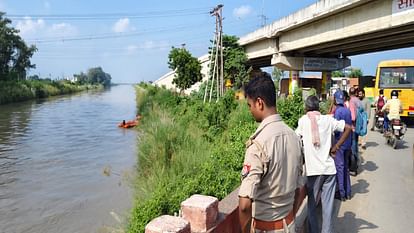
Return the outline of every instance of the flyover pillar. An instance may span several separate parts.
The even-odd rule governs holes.
[[[326,96],[329,95],[332,80],[331,71],[322,71],[322,81],[321,90],[321,94]]]

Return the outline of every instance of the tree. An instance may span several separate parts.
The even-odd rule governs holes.
[[[79,74],[74,74],[74,76],[79,84],[83,85],[84,84],[101,84],[105,87],[106,87],[110,86],[111,82],[111,75],[107,73],[105,73],[101,67],[99,67],[89,68],[86,74],[82,72]]]
[[[247,55],[243,47],[239,45],[238,40],[239,38],[235,36],[223,35],[223,45],[224,49],[223,53],[224,65],[224,78],[231,80],[235,89],[240,89],[243,85],[247,83],[249,79],[249,72],[250,70],[247,65],[248,59]]]
[[[363,73],[361,69],[357,68],[352,68],[348,76],[348,77],[353,78],[358,78],[364,75],[363,74]]]
[[[96,67],[88,69],[87,74],[87,79],[89,83],[94,84],[101,84],[105,86],[106,87],[110,86],[111,80],[111,76],[107,73],[105,73],[101,67]]]
[[[197,58],[193,57],[187,49],[183,48],[178,48],[172,47],[172,48],[169,54],[169,59],[168,64],[170,69],[175,70],[176,74],[172,82],[179,88],[181,92],[189,88],[196,83],[202,80],[201,69],[201,65]]]
[[[31,63],[30,59],[37,50],[35,45],[27,46],[23,40],[18,34],[20,31],[10,26],[11,20],[4,17],[4,13],[0,12],[0,80],[15,79],[25,79],[27,69],[35,68],[35,65]]]
[[[333,71],[332,73],[332,77],[345,77],[345,75],[343,71]]]
[[[87,84],[88,82],[88,78],[86,74],[82,72],[79,74],[74,74],[74,76],[76,80],[77,83],[81,85]]]
[[[278,93],[279,89],[279,87],[280,79],[283,78],[284,74],[284,71],[276,67],[274,67],[272,74],[273,80],[275,85],[276,93]]]

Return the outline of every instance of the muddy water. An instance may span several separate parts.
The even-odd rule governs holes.
[[[135,114],[135,94],[132,86],[116,86],[107,91],[99,92],[89,92],[46,100],[4,105],[0,105],[0,233],[11,233],[19,232],[38,233],[48,233],[101,232],[108,227],[119,228],[122,224],[118,223],[114,214],[123,217],[128,213],[132,200],[132,190],[127,178],[134,169],[136,157],[136,131],[117,128],[118,121],[132,119]],[[104,168],[110,172],[110,176],[103,175]]]

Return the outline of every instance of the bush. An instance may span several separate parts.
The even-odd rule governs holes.
[[[39,98],[46,98],[50,96],[62,95],[63,94],[68,94],[85,90],[93,88],[98,88],[98,85],[94,86],[78,85],[65,81],[38,80],[24,80],[22,81],[0,81],[0,104],[16,102],[32,99]]]
[[[281,116],[284,122],[293,129],[297,129],[296,128],[298,124],[298,121],[303,114],[304,116],[304,102],[302,96],[302,91],[301,89],[297,89],[294,94],[287,97],[277,99],[277,108],[278,112]]]

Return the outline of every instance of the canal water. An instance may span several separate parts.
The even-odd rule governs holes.
[[[76,233],[106,232],[112,228],[120,229],[123,223],[119,223],[118,217],[122,220],[128,214],[133,198],[130,177],[133,173],[136,159],[136,131],[118,128],[117,124],[124,119],[133,119],[136,113],[135,94],[133,86],[121,85],[106,91],[85,92],[73,95],[44,100],[4,105],[0,105],[0,233],[57,233]]]

